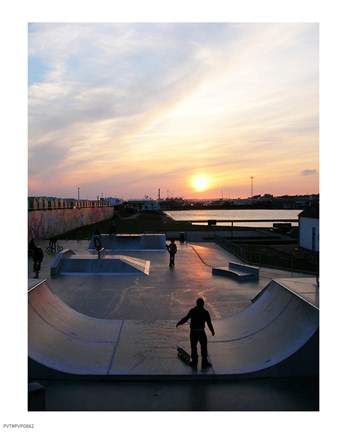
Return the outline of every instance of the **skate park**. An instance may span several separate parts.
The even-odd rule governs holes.
[[[29,320],[28,324],[29,380],[42,385],[49,382],[45,394],[46,409],[65,409],[63,392],[68,394],[73,382],[81,389],[85,385],[96,393],[105,387],[110,391],[139,386],[138,399],[142,393],[142,402],[129,399],[127,408],[123,397],[119,407],[130,410],[139,405],[145,410],[158,397],[144,397],[149,388],[159,388],[163,394],[173,381],[175,386],[203,386],[205,394],[221,391],[227,393],[227,410],[232,406],[232,388],[241,386],[245,394],[254,386],[264,386],[268,395],[267,409],[285,406],[290,409],[292,397],[287,405],[287,391],[274,401],[268,389],[300,377],[314,380],[318,373],[319,294],[315,279],[310,275],[266,268],[259,268],[258,278],[242,280],[214,273],[212,269],[223,268],[230,262],[242,265],[241,261],[212,242],[179,243],[175,268],[170,268],[164,239],[158,235],[153,239],[128,238],[124,237],[115,244],[113,239],[103,241],[106,247],[100,259],[89,241],[65,241],[63,253],[45,257],[39,279],[32,279],[30,261],[29,266]],[[198,296],[204,298],[215,328],[215,336],[208,335],[208,350],[212,368],[193,370],[177,358],[176,346],[180,346],[189,351],[189,325],[176,329],[175,324],[194,304]],[[111,272],[93,273],[96,267],[89,267],[91,262],[117,263]],[[250,393],[242,409],[263,405],[265,398],[256,402],[256,392]],[[118,409],[112,405],[116,398],[103,397],[103,409]],[[188,399],[182,407],[171,404],[172,409],[189,410],[194,402]],[[199,408],[205,410],[224,409],[204,401]],[[81,401],[70,405],[69,409],[83,410]],[[164,408],[174,394],[160,400]],[[128,269],[124,273],[124,259]],[[234,400],[234,408],[240,403]],[[315,406],[317,402],[306,401]]]

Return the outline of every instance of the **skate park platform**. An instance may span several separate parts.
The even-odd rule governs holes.
[[[76,255],[73,251],[67,250],[58,254],[55,261],[52,263],[51,272],[51,276],[81,276],[85,275],[94,276],[94,275],[103,276],[144,275],[149,274],[150,265],[150,261],[131,257],[124,255],[109,255],[103,254],[100,258],[96,255]]]
[[[166,250],[166,236],[163,234],[132,234],[110,235],[101,234],[101,242],[102,246],[105,250],[120,251],[118,250],[124,251],[139,250],[137,251],[146,250]],[[94,242],[91,239],[89,246],[89,250],[95,250]]]
[[[200,402],[200,409],[205,410],[258,408],[263,409],[318,409],[318,398],[315,381],[318,374],[318,360],[319,294],[314,279],[304,274],[261,268],[258,281],[239,282],[212,275],[212,268],[238,259],[213,243],[187,244],[179,244],[175,268],[168,268],[168,254],[158,250],[131,250],[130,258],[150,262],[150,270],[145,277],[135,274],[112,277],[101,275],[89,275],[71,276],[67,274],[50,277],[50,266],[56,257],[45,256],[40,280],[29,279],[29,380],[49,384],[46,390],[47,408],[66,409],[66,399],[63,394],[69,395],[74,384],[74,389],[86,386],[98,395],[102,387],[103,403],[98,409],[117,409],[130,410],[140,406],[142,411],[153,408],[166,409],[170,399],[170,409],[189,410],[195,402],[185,399],[185,404],[172,399],[178,387],[203,386],[204,391],[211,394],[216,391],[228,394],[227,401],[208,403],[209,398]],[[213,338],[207,330],[212,368],[193,370],[177,358],[176,345],[189,351],[189,329],[187,325],[175,329],[175,324],[195,303],[196,298],[202,296],[206,302],[205,306],[211,314],[216,334]],[[291,389],[274,402],[268,389],[278,386],[286,386],[291,378],[310,383],[305,390],[309,392],[313,381],[314,396],[302,404],[300,397],[293,402]],[[85,241],[68,241],[63,248],[71,248],[77,256],[85,256],[90,244]],[[116,396],[124,386],[128,389],[136,387],[141,401],[129,397],[127,401]],[[166,394],[166,388],[174,388],[173,392],[159,402],[153,397],[144,397],[149,388],[154,388],[161,394]],[[247,402],[240,406],[232,390],[239,386],[247,395]],[[69,409],[95,409],[92,403],[69,401]],[[266,389],[259,400],[257,391],[263,384]],[[257,389],[252,396],[248,392],[255,387]],[[113,399],[108,392],[114,390]]]

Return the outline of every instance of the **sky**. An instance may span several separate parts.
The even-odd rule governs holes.
[[[291,195],[319,193],[319,27],[316,23],[62,23],[32,23],[28,24],[28,182],[29,196],[41,195],[76,198],[79,187],[81,200],[110,196],[124,199],[150,197],[177,197],[189,199],[208,198],[245,198],[253,194]]]

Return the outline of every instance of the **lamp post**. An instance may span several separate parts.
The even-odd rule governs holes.
[[[250,177],[251,181],[251,198],[253,198],[253,181],[254,177],[252,176]]]

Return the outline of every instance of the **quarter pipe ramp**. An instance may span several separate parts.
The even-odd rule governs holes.
[[[319,312],[317,308],[293,292],[283,280],[272,280],[256,298],[251,306],[242,312],[226,319],[214,321],[216,337],[209,337],[209,352],[213,368],[198,373],[176,359],[175,321],[105,320],[86,316],[72,309],[64,303],[52,292],[46,280],[31,288],[28,294],[28,337],[29,377],[36,378],[51,376],[58,372],[70,375],[108,377],[124,377],[143,376],[147,377],[212,375],[213,376],[291,376],[318,374],[318,344]],[[184,326],[183,331],[178,331],[182,342],[186,345],[188,340],[188,327]]]

